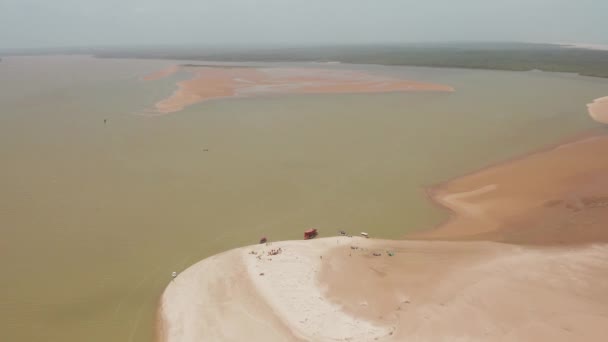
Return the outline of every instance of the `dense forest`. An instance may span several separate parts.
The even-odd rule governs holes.
[[[105,58],[119,57],[124,58],[152,58],[186,60],[279,62],[314,61],[320,62],[337,61],[344,63],[421,66],[436,67],[507,70],[522,71],[535,70],[576,73],[587,76],[608,77],[608,51],[573,48],[550,44],[508,43],[421,43],[414,44],[388,45],[384,44],[372,45],[355,45],[268,47],[264,48],[254,47],[200,47],[178,46],[118,48],[76,49],[63,51],[67,53],[86,53]],[[31,55],[45,51],[30,51]]]

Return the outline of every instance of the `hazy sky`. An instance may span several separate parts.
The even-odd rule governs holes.
[[[0,0],[0,48],[21,47],[174,44],[244,44],[404,42],[471,40],[501,40],[547,42],[578,42],[608,44],[608,0],[183,0]]]

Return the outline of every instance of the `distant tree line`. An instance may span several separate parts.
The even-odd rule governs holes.
[[[203,47],[181,46],[120,48],[74,49],[64,52],[69,53],[88,53],[98,57],[143,58],[189,60],[222,61],[287,62],[319,62],[338,61],[344,63],[419,66],[436,67],[524,71],[535,70],[577,73],[582,75],[608,78],[608,51],[571,48],[549,44],[507,43],[423,43],[417,44],[388,45],[384,44],[371,45],[334,45],[312,46],[272,47]],[[30,54],[42,54],[40,50],[30,50]]]

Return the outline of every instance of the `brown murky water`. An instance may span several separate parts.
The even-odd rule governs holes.
[[[140,76],[171,64],[165,61],[101,60],[84,57],[5,58],[0,64],[0,308],[0,341],[152,341],[157,300],[172,271],[179,271],[198,260],[228,248],[253,243],[263,234],[273,239],[298,239],[306,227],[318,227],[323,235],[342,229],[355,232],[364,230],[376,236],[395,238],[410,230],[431,227],[446,216],[424,198],[423,187],[548,144],[581,131],[602,127],[588,118],[585,104],[608,93],[608,81],[570,75],[371,66],[348,67],[455,86],[456,94],[423,93],[356,95],[308,95],[207,102],[168,116],[152,117],[137,115],[171,92],[176,78],[152,82],[139,82]]]

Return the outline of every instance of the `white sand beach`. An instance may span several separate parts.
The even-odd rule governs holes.
[[[342,237],[331,237],[309,241],[288,241],[244,247],[205,259],[180,274],[167,288],[162,298],[163,341],[375,341],[455,341],[507,341],[570,340],[604,341],[608,315],[608,245],[543,249],[484,242],[395,241]],[[281,252],[275,256],[267,253],[280,248]]]

